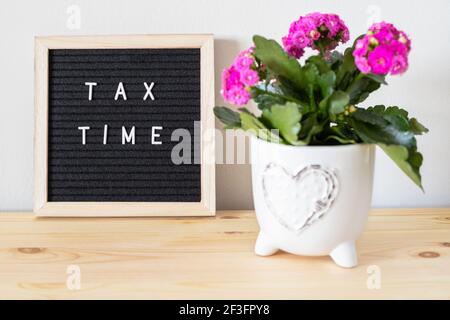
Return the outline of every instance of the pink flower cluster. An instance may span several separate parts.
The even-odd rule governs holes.
[[[340,43],[338,42],[344,43],[349,40],[349,30],[345,24],[337,14],[324,14],[315,12],[299,18],[300,19],[291,23],[288,35],[282,38],[282,42],[285,50],[289,55],[299,59],[304,53],[305,48],[310,47],[319,51],[321,46],[326,53],[332,50]]]
[[[221,93],[225,101],[226,101],[235,105],[244,105],[250,100],[251,96],[248,88],[255,85],[259,80],[258,72],[254,70],[255,66],[255,59],[253,53],[254,48],[252,47],[241,52],[236,58],[231,66],[223,70],[222,77],[222,86]]]
[[[380,22],[371,26],[366,34],[356,42],[353,54],[355,60],[355,64],[360,71],[365,74],[370,73],[384,75],[389,73],[393,75],[400,74],[406,71],[408,67],[408,56],[411,46],[410,40],[404,32],[397,29],[390,23]]]

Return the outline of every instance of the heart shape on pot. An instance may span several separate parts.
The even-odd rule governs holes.
[[[275,163],[271,163],[265,168],[262,179],[262,185],[265,202],[269,210],[283,226],[292,231],[299,233],[307,228],[324,216],[328,212],[337,196],[339,186],[337,177],[334,171],[327,170],[316,164],[306,166],[293,175],[283,167]]]

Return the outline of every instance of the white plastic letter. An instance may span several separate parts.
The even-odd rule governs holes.
[[[151,82],[149,86],[146,81],[145,83],[144,81],[144,85],[147,91],[146,92],[146,93],[143,98],[144,102],[147,98],[148,97],[150,97],[151,100],[155,100],[155,99],[151,91],[154,86],[154,82]]]
[[[135,142],[135,126],[133,126],[130,132],[130,134],[128,134],[125,127],[123,125],[122,128],[122,144],[129,143],[131,142],[134,146]]]
[[[152,134],[151,141],[152,145],[158,145],[162,144],[162,141],[157,141],[156,142],[155,137],[160,137],[160,134],[155,132],[157,130],[161,130],[164,128],[160,126],[155,126],[153,127],[152,128]]]
[[[107,124],[104,125],[104,129],[103,144],[105,145],[107,144],[107,140],[108,126]]]
[[[82,131],[82,144],[85,145],[86,143],[86,131],[91,129],[90,128],[89,126],[85,126],[83,127],[77,127],[79,128],[77,129]]]
[[[92,100],[93,92],[93,87],[98,85],[97,84],[96,82],[85,82],[85,85],[89,86],[89,91],[88,100],[90,101]]]
[[[124,87],[122,82],[119,82],[119,83],[115,96],[115,101],[116,99],[117,101],[120,94],[123,98],[123,100],[127,100],[127,98]]]

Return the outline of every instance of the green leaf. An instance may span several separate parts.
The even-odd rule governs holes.
[[[263,84],[262,85],[258,85],[250,89],[251,95],[253,99],[257,104],[259,109],[263,110],[270,107],[275,104],[284,104],[289,101],[297,104],[303,108],[301,109],[308,109],[309,105],[306,104],[299,100],[295,97],[291,95],[286,95],[284,91],[284,87],[275,86],[271,84],[267,85]]]
[[[338,114],[344,112],[346,106],[348,105],[349,101],[349,96],[346,92],[340,91],[336,91],[329,97],[328,102],[328,109],[329,113],[334,114]]]
[[[289,102],[283,105],[274,105],[269,109],[264,109],[262,116],[265,122],[269,124],[271,128],[279,129],[280,134],[288,143],[292,144],[296,144],[298,141],[298,136],[301,127],[299,122],[302,116],[299,111],[299,107],[296,103]]]
[[[385,80],[385,76],[383,75],[379,75],[370,73],[365,75],[367,78],[371,79],[380,84],[388,85],[387,84],[387,82]]]
[[[409,124],[411,129],[415,135],[419,135],[423,133],[427,133],[429,130],[423,125],[415,118],[412,118],[409,120]]]
[[[303,119],[301,122],[300,140],[302,144],[306,145],[310,144],[310,143],[314,136],[318,135],[322,131],[324,127],[324,123],[320,123],[317,118],[317,113],[313,113]]]
[[[307,84],[315,84],[320,74],[318,67],[314,64],[309,63],[311,64],[306,64],[302,69],[304,75],[307,82]]]
[[[359,73],[359,75],[353,79],[352,83],[349,86],[346,91],[347,91],[350,97],[350,104],[357,104],[363,101],[368,97],[370,93],[378,89],[381,85],[380,83],[370,78],[366,74]]]
[[[411,120],[409,120],[407,111],[397,107],[391,107],[385,108],[382,104],[366,109],[359,108],[348,117],[348,121],[358,135],[364,142],[378,144],[399,167],[422,189],[421,180],[420,169],[423,159],[421,154],[417,150],[417,144],[414,135],[417,132],[422,132],[421,128],[419,129],[413,120],[413,125],[410,125]]]
[[[324,140],[326,141],[331,140],[335,140],[341,144],[352,144],[356,143],[355,140],[341,137],[342,136],[332,135],[328,135]]]
[[[423,190],[423,187],[421,183],[421,176],[419,170],[422,163],[422,155],[418,152],[414,152],[403,146],[399,145],[388,145],[380,143],[378,144],[382,149],[398,166],[413,182]]]
[[[352,82],[359,72],[354,62],[353,52],[356,44],[358,40],[362,38],[365,35],[361,35],[357,37],[353,43],[352,47],[347,48],[344,52],[342,59],[342,63],[335,63],[339,67],[335,70],[336,72],[336,89],[346,90],[351,82]]]
[[[343,89],[347,88],[348,83],[352,80],[352,74],[357,70],[355,65],[354,62],[353,52],[353,48],[348,48],[344,51],[344,55],[341,63],[336,73],[336,82],[337,88]]]
[[[341,65],[343,61],[343,54],[336,50],[331,52],[331,55],[328,61],[328,62],[330,66],[331,70],[336,71]]]
[[[240,114],[226,107],[220,106],[215,106],[213,110],[216,117],[224,124],[226,129],[236,128],[240,128],[241,126],[240,118]]]
[[[310,56],[306,61],[306,64],[314,64],[318,69],[321,74],[325,73],[331,70],[329,65],[328,64],[324,59],[324,58],[318,55],[312,55],[314,56]]]
[[[396,106],[391,106],[386,108],[384,105],[377,105],[366,109],[370,112],[372,111],[383,117],[386,120],[397,127],[399,130],[412,132],[415,135],[419,135],[428,132],[428,129],[424,126],[415,118],[409,119],[407,111],[403,109]]]
[[[309,99],[305,91],[297,89],[292,81],[281,76],[279,76],[277,80],[277,86],[281,92],[284,97],[290,97],[287,100],[294,102],[302,106],[304,110],[308,110],[312,108],[311,107],[307,101]]]
[[[334,90],[335,80],[336,82],[336,76],[334,72],[333,71],[329,71],[320,75],[320,76],[317,82],[321,90],[322,96],[324,98],[326,98],[332,94]]]
[[[413,133],[409,131],[404,131],[397,127],[395,123],[392,123],[387,120],[381,115],[370,110],[358,108],[357,111],[351,114],[350,122],[362,140],[368,143],[384,143],[390,145],[390,144],[403,145],[407,147],[411,147],[415,145],[415,141]]]
[[[278,94],[272,92],[266,91],[260,88],[256,87],[252,87],[250,91],[253,99],[258,106],[259,110],[263,110],[270,107],[275,104],[284,104],[287,100],[282,96]]]
[[[299,63],[296,59],[289,57],[280,45],[274,40],[269,40],[261,36],[256,35],[252,38],[255,45],[255,56],[272,72],[277,76],[281,76],[289,80],[299,89],[305,89],[305,77]]]
[[[383,113],[383,117],[398,128],[398,129],[402,131],[406,131],[410,130],[410,127],[408,119],[408,112],[395,106],[391,107],[389,107],[385,109]]]
[[[305,86],[309,101],[309,103],[315,110],[316,104],[315,98],[314,94],[316,85],[318,85],[319,74],[319,70],[315,64],[307,64],[306,66],[301,69],[303,70],[305,77]]]
[[[330,127],[324,132],[325,136],[324,141],[333,140],[337,141],[341,144],[353,144],[359,142],[357,137],[354,133],[349,127],[348,125],[339,123],[338,124]]]
[[[387,120],[383,118],[382,113],[378,110],[379,105],[375,107],[370,107],[366,109],[361,108],[357,108],[356,112],[352,114],[352,117],[366,123],[379,126],[381,127],[386,126],[389,124]],[[381,107],[383,107],[383,111],[384,113],[384,106]]]
[[[284,143],[277,134],[267,128],[262,122],[246,109],[242,109],[242,111],[240,114],[241,128],[248,131],[263,140],[276,143],[280,143],[284,144]]]

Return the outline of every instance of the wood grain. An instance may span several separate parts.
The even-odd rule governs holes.
[[[364,299],[432,298],[450,299],[450,209],[399,209],[393,210],[373,210],[364,233],[358,242],[360,265],[353,269],[340,269],[327,257],[307,258],[281,252],[271,257],[262,258],[254,255],[253,248],[258,228],[253,211],[220,211],[216,217],[181,218],[36,218],[30,213],[0,213],[0,299],[194,299],[345,299],[349,298]],[[81,270],[81,290],[68,290],[66,285],[68,265],[78,265]],[[368,266],[379,266],[381,273],[381,289],[368,289]]]

